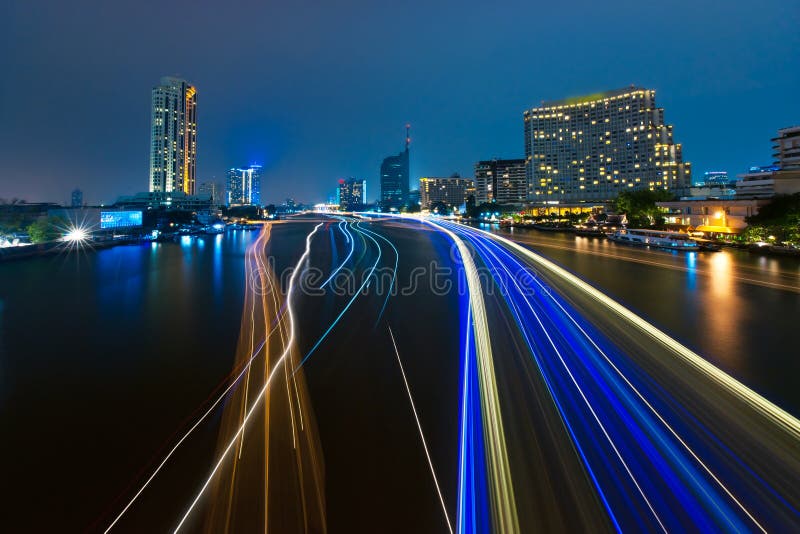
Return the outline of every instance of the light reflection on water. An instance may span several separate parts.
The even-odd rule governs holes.
[[[709,336],[719,344],[721,357],[729,368],[737,370],[741,373],[746,362],[738,357],[739,353],[735,348],[741,346],[743,330],[741,326],[746,305],[742,300],[734,281],[734,263],[731,255],[726,251],[713,253],[708,263],[711,272],[708,278],[709,290],[699,302],[704,309],[704,324]]]
[[[687,286],[693,291],[696,287],[696,282],[697,272],[696,274],[697,252],[686,252],[687,276]]]

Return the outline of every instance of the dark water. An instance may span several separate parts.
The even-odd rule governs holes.
[[[180,243],[124,246],[71,257],[63,256],[0,264],[0,419],[2,426],[3,525],[14,531],[40,531],[60,525],[65,531],[83,531],[103,512],[217,384],[231,371],[240,320],[244,286],[244,250],[256,233],[239,232],[217,237],[186,239]],[[207,440],[213,453],[215,438]]]
[[[12,531],[54,529],[79,532],[120,509],[117,498],[149,462],[164,455],[158,451],[232,369],[244,296],[244,255],[256,232],[234,232],[224,236],[187,239],[179,243],[126,246],[80,255],[0,264],[0,415],[3,494],[0,504],[4,525]],[[800,295],[800,262],[793,259],[755,257],[740,251],[687,255],[632,250],[592,239],[528,232],[531,246],[599,287],[792,413],[800,413],[798,334]],[[328,345],[315,356],[308,373],[327,461],[331,531],[365,527],[405,506],[425,510],[398,518],[394,527],[431,530],[442,526],[432,494],[428,478],[394,361],[387,359],[388,337],[371,324],[379,299],[362,310],[353,309],[353,324],[333,332]],[[456,329],[455,298],[422,297],[404,297],[389,305],[385,318],[396,327],[402,354],[408,355],[409,382],[418,386],[420,410],[431,420],[446,422],[433,430],[433,456],[445,479],[454,482],[458,359],[458,343],[446,334]],[[402,277],[415,266],[447,254],[447,244],[395,228],[387,233],[400,247]],[[217,439],[213,426],[171,474],[194,488],[207,472]],[[277,267],[291,265],[300,254],[307,227],[275,232]],[[315,314],[335,313],[338,307],[331,304],[301,318],[303,330],[318,333],[331,318],[318,320]],[[455,503],[453,483],[444,488],[446,501]],[[148,499],[169,499],[172,487]],[[373,493],[388,480],[383,497]],[[387,410],[380,399],[396,399]]]

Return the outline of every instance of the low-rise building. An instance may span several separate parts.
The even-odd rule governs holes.
[[[182,192],[178,191],[165,192],[161,191],[154,191],[150,192],[143,192],[128,196],[123,196],[119,197],[114,206],[121,209],[141,209],[143,210],[164,208],[191,211],[210,210],[212,207],[212,201],[211,196],[207,194],[197,195],[188,195]]]
[[[442,203],[451,208],[456,208],[464,205],[469,195],[474,195],[475,184],[474,180],[469,178],[462,178],[457,175],[450,177],[424,177],[420,178],[420,207],[423,209],[430,209],[433,204]]]
[[[657,206],[662,209],[667,224],[676,225],[711,234],[737,234],[742,232],[747,226],[746,218],[757,214],[760,207],[768,203],[768,200],[758,199],[709,199],[686,199],[674,201],[656,202]]]
[[[736,184],[736,192],[737,198],[770,198],[776,195],[789,194],[800,192],[800,169],[782,169],[775,166],[751,168],[750,172],[738,176]]]

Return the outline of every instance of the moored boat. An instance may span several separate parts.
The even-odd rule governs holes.
[[[696,251],[700,248],[697,242],[691,238],[686,234],[674,232],[644,229],[627,229],[618,231],[613,234],[608,235],[608,239],[616,242],[638,246],[648,246],[673,250]]]

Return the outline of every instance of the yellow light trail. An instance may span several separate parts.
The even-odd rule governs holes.
[[[413,398],[402,363],[397,345],[392,330],[388,327],[397,360],[399,365],[403,380],[412,409],[423,447],[442,509],[449,532],[453,534],[453,530],[452,526],[432,461]]]
[[[235,446],[245,429],[255,410],[264,398],[267,391],[277,371],[283,364],[289,353],[295,338],[295,322],[291,297],[301,265],[306,261],[310,254],[311,238],[323,223],[318,223],[307,236],[304,254],[300,257],[290,278],[287,294],[287,313],[289,324],[289,336],[285,350],[277,359],[262,388],[258,393],[247,414],[213,468],[211,472],[177,525],[173,532],[177,533],[185,523],[224,462],[228,454]]]

